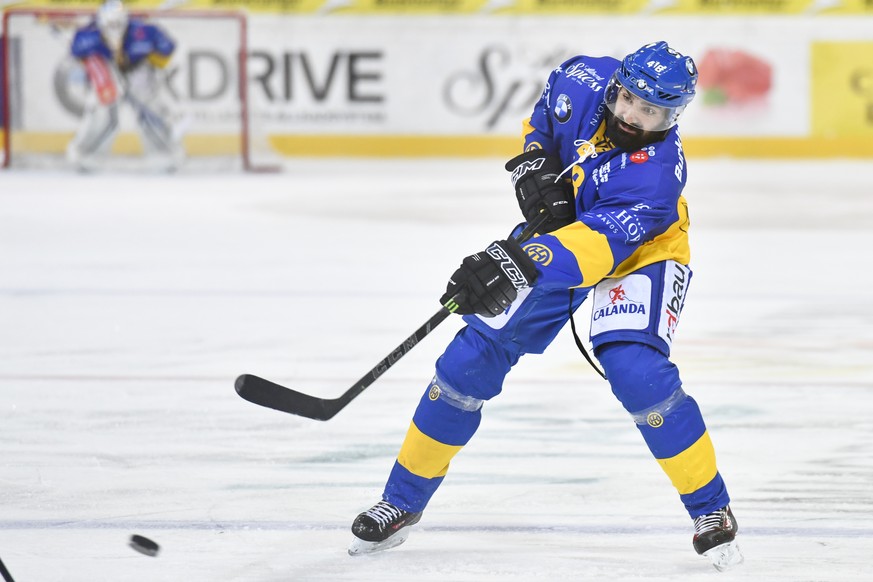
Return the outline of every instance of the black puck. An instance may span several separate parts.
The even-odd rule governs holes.
[[[150,539],[140,535],[132,535],[129,544],[133,549],[145,555],[152,557],[157,556],[159,549],[159,545]]]

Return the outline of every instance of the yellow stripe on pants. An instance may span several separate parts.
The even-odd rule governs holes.
[[[401,465],[412,473],[421,477],[428,478],[443,477],[447,472],[450,461],[463,447],[444,444],[426,435],[419,430],[412,422],[408,431],[398,456],[398,461]]]
[[[673,457],[666,459],[657,459],[660,464],[680,494],[687,494],[696,491],[711,481],[717,473],[716,462],[714,449],[707,431],[698,440],[684,451]]]

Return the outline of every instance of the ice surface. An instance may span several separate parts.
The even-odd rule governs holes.
[[[353,516],[376,501],[435,360],[460,323],[452,317],[332,421],[320,423],[256,407],[235,395],[232,380],[242,372],[255,373],[318,395],[336,397],[436,311],[445,280],[464,256],[507,234],[519,218],[501,161],[294,161],[282,175],[83,175],[11,171],[0,175],[0,556],[18,582],[137,581],[361,581],[702,580],[869,581],[873,558],[873,313],[870,249],[873,245],[873,164],[850,162],[759,163],[691,160],[687,197],[691,206],[694,279],[674,351],[686,387],[704,411],[731,494],[746,564],[722,575],[691,550],[692,527],[672,488],[606,384],[587,367],[566,329],[544,356],[523,358],[499,397],[488,404],[479,434],[454,462],[448,478],[405,545],[380,555],[352,558],[346,554]],[[139,555],[126,545],[132,533],[145,535],[162,545],[157,559]]]

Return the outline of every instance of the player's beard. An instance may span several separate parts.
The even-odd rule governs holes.
[[[643,130],[625,123],[617,118],[612,112],[607,109],[606,114],[607,118],[606,125],[606,137],[616,146],[621,149],[628,151],[635,151],[640,149],[647,145],[664,139],[668,130],[658,131],[649,131]]]

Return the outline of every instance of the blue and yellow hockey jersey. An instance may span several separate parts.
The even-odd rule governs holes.
[[[71,54],[78,59],[84,59],[92,55],[99,55],[110,61],[115,61],[121,71],[129,71],[145,61],[158,68],[164,68],[169,61],[175,48],[175,44],[159,27],[136,20],[130,19],[122,44],[122,49],[119,55],[114,55],[102,36],[95,21],[77,31],[71,45]]]
[[[688,264],[690,260],[688,234],[689,220],[686,202],[682,195],[688,173],[677,125],[667,131],[665,139],[634,152],[617,149],[606,137],[604,89],[620,62],[615,58],[578,56],[565,62],[551,73],[546,87],[531,116],[524,124],[524,149],[538,149],[559,156],[572,182],[576,200],[577,222],[541,236],[522,246],[537,263],[541,274],[536,284],[548,288],[592,287],[602,279],[620,277],[649,264],[668,259]]]

